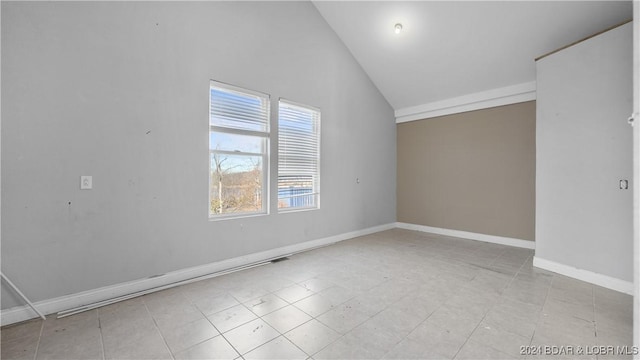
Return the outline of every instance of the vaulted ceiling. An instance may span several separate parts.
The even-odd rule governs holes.
[[[535,58],[632,18],[632,1],[455,1],[315,1],[314,5],[345,44],[393,108],[397,115],[408,109],[426,107],[451,99],[507,87],[535,86]],[[397,35],[393,29],[396,23],[402,24],[402,31]]]

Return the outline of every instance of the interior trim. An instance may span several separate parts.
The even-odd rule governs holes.
[[[583,281],[609,289],[627,294],[633,295],[634,285],[632,282],[626,281],[590,271],[544,259],[534,256],[533,261],[533,266],[549,271]]]
[[[410,107],[402,108],[395,111],[396,123],[400,123],[418,120],[488,108],[536,100],[536,82],[532,81],[515,85],[503,87],[438,101]]]
[[[514,238],[490,235],[457,230],[447,229],[427,226],[407,223],[397,222],[396,226],[402,229],[418,231],[466,239],[516,247],[530,249],[535,249],[535,242],[533,241],[518,239]]]
[[[583,281],[599,286],[616,291],[631,295],[634,293],[634,283],[615,278],[601,274],[544,259],[534,256],[533,259],[533,266],[542,269]],[[535,249],[535,242],[531,241],[481,234],[462,231],[438,228],[420,225],[397,222],[396,227],[404,229],[424,232],[467,239],[531,249]]]
[[[261,252],[176,271],[159,276],[141,279],[36,302],[34,304],[43,314],[52,314],[69,309],[139,292],[156,288],[165,289],[173,284],[195,278],[217,273],[226,274],[229,269],[239,268],[300,252],[314,249],[357,237],[396,228],[418,231],[529,249],[535,249],[535,242],[526,240],[461,231],[400,222],[396,222],[372,227]],[[533,256],[533,266],[584,281],[613,290],[632,295],[634,288],[633,283],[551,261]],[[4,326],[38,317],[28,305],[2,310],[0,316],[0,324]]]
[[[209,275],[213,278],[215,273],[226,274],[231,269],[240,268],[304,251],[310,250],[353,238],[395,228],[395,222],[363,229],[287,246],[234,258],[179,270],[156,276],[112,285],[55,298],[34,302],[34,306],[45,314],[51,314],[123,296],[156,288],[163,289],[179,285],[188,280]],[[4,326],[38,317],[29,306],[25,305],[2,310],[0,316],[0,325]]]

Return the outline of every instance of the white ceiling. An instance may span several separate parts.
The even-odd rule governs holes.
[[[535,81],[535,58],[632,18],[632,1],[475,1],[416,1],[410,2],[388,1],[315,1],[314,5],[346,45],[390,104],[396,111],[411,107],[422,106],[461,96]],[[395,23],[402,23],[403,30],[398,36],[394,32]]]

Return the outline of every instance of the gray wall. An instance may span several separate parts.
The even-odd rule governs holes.
[[[632,129],[625,121],[632,111],[632,24],[627,24],[543,58],[537,61],[537,149],[536,212],[536,257],[626,281],[633,281],[632,190],[619,190],[619,179],[632,179]]]
[[[534,240],[535,217],[535,102],[520,103],[399,124],[397,130],[398,160],[398,221],[413,224],[528,240]]]
[[[2,2],[2,269],[34,301],[41,300],[383,224],[395,222],[395,123],[392,109],[310,2],[179,2],[120,2],[22,3]],[[279,96],[322,109],[321,210],[278,215],[272,198],[270,215],[222,221],[208,221],[208,95],[210,78],[270,94],[276,102]],[[272,142],[271,195],[276,193],[276,135]],[[79,190],[79,175],[93,175],[94,190]],[[3,286],[3,309],[21,303]]]

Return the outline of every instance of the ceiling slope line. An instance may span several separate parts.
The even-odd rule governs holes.
[[[443,100],[410,107],[402,108],[395,111],[396,123],[400,123],[426,119],[441,116],[470,111],[536,100],[536,82],[533,81],[470,94]]]

